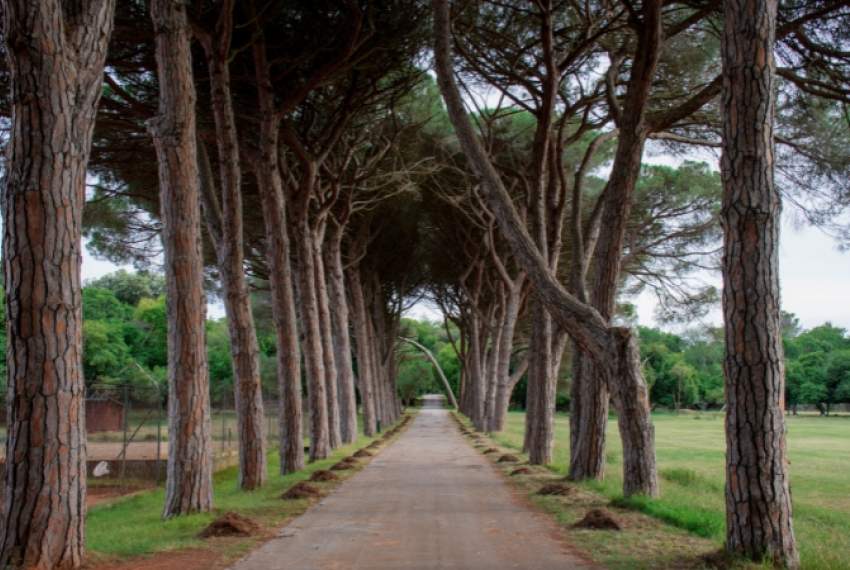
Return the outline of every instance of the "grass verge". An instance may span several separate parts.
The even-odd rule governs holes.
[[[654,413],[655,438],[662,496],[656,499],[622,499],[622,451],[615,417],[610,419],[607,432],[607,459],[605,480],[588,485],[590,489],[625,507],[638,510],[713,542],[718,549],[722,546],[725,532],[725,514],[724,491],[725,439],[723,414],[719,412],[684,412],[678,413]],[[786,416],[795,532],[803,570],[844,570],[850,567],[847,553],[850,549],[850,485],[850,417]],[[569,431],[569,415],[558,413],[555,420],[555,442],[558,447],[550,470],[564,476],[567,470]],[[508,448],[515,449],[522,446],[525,417],[523,412],[510,412],[503,432],[493,434],[494,440]]]
[[[304,513],[317,499],[283,500],[279,496],[297,482],[307,480],[314,471],[328,468],[341,459],[376,440],[388,443],[396,438],[368,437],[361,435],[355,443],[335,450],[329,458],[309,464],[302,471],[284,476],[277,474],[278,458],[277,453],[270,453],[268,458],[269,472],[268,482],[262,489],[250,492],[237,489],[237,467],[232,467],[214,474],[214,492],[215,508],[213,512],[162,520],[161,513],[164,502],[164,490],[160,488],[91,508],[87,520],[87,545],[90,561],[96,564],[172,551],[202,547],[218,549],[223,557],[229,560],[235,559],[261,542],[272,537],[276,529],[292,518]],[[215,518],[228,511],[234,511],[261,524],[262,531],[256,537],[201,540],[197,534]],[[324,492],[328,492],[365,466],[370,460],[365,458],[352,470],[336,472],[340,480],[314,483]]]
[[[566,483],[573,489],[565,495],[539,495],[538,491],[547,484],[565,481],[555,468],[528,464],[528,456],[519,453],[518,446],[504,444],[501,437],[491,437],[474,431],[468,419],[456,413],[454,418],[471,433],[466,437],[484,442],[473,446],[481,452],[490,447],[497,447],[499,452],[485,455],[510,484],[531,503],[554,518],[566,540],[589,559],[612,570],[667,569],[700,569],[713,567],[705,560],[718,552],[718,544],[713,540],[705,538],[704,534],[713,535],[714,529],[700,535],[667,523],[660,511],[651,515],[644,512],[639,498],[615,501],[600,491],[599,485]],[[573,527],[590,509],[608,510],[623,527],[622,531],[577,529]],[[509,452],[518,456],[520,463],[497,463],[499,456]],[[520,467],[528,469],[528,473],[511,476],[510,473]],[[705,522],[696,517],[692,522],[695,527]],[[734,565],[735,568],[758,568],[751,565]]]

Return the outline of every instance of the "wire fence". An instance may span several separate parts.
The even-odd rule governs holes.
[[[167,389],[153,382],[148,385],[124,384],[96,384],[88,387],[86,393],[86,414],[87,464],[89,478],[121,482],[153,482],[157,484],[164,482],[168,448]],[[219,398],[211,408],[211,431],[215,470],[236,464],[238,460],[238,436],[237,419],[232,397]],[[273,450],[279,437],[276,399],[270,397],[265,402],[266,417],[265,424],[269,448]],[[0,462],[5,463],[7,426],[5,394],[0,394]]]

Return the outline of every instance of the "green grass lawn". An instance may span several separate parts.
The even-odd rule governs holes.
[[[96,558],[122,558],[150,554],[157,552],[202,545],[203,541],[197,538],[198,533],[217,516],[228,511],[235,511],[260,523],[268,528],[278,526],[289,517],[298,515],[310,505],[309,500],[287,501],[280,499],[280,495],[295,483],[306,479],[315,471],[327,467],[378,438],[368,438],[362,435],[355,443],[335,450],[328,459],[309,464],[303,471],[285,476],[278,475],[278,453],[270,453],[268,459],[269,482],[259,491],[245,492],[237,489],[237,468],[233,467],[217,472],[214,477],[214,513],[185,516],[163,521],[161,515],[164,502],[163,488],[137,494],[111,503],[90,508],[87,519],[87,549]],[[244,550],[250,547],[254,542],[246,541],[238,547]],[[344,478],[352,471],[344,471],[337,474]],[[321,487],[334,485],[317,483]]]
[[[842,417],[827,418],[808,416],[788,417],[790,459],[795,528],[804,569],[850,569],[850,418]],[[658,466],[661,483],[661,499],[631,501],[629,505],[694,533],[723,543],[725,522],[723,492],[725,442],[723,416],[718,413],[654,414]],[[622,453],[615,419],[609,420],[606,479],[591,486],[622,505]],[[568,460],[569,417],[560,413],[556,419],[556,449],[553,470],[565,474]],[[511,412],[504,432],[493,435],[494,439],[506,447],[521,448],[523,438],[524,412]]]

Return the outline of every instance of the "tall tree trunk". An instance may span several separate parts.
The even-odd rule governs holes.
[[[363,412],[364,432],[367,436],[373,436],[376,432],[377,413],[375,408],[374,379],[372,362],[371,347],[369,340],[369,330],[365,299],[359,268],[355,266],[349,270],[349,281],[352,310],[352,316],[356,344],[359,385]]]
[[[240,258],[238,273],[235,273],[233,248],[226,246],[223,231],[224,217],[217,199],[215,184],[209,157],[203,142],[198,140],[198,149],[202,210],[211,240],[215,248],[224,297],[225,312],[227,316],[233,372],[239,443],[239,487],[246,490],[252,490],[262,486],[266,478],[266,467],[263,401],[259,365],[259,350],[243,263]],[[241,205],[234,207],[231,201],[228,206],[240,211]],[[238,239],[241,259],[241,230]]]
[[[773,122],[776,99],[774,50],[777,0],[729,0],[723,4],[725,14],[722,50],[724,72],[723,93],[723,154],[721,163],[724,191],[721,218],[723,224],[725,249],[723,262],[726,357],[724,365],[726,388],[727,479],[726,488],[727,522],[726,548],[732,553],[756,560],[766,558],[787,569],[800,567],[793,530],[784,419],[784,359],[781,332],[778,257],[781,199],[774,183],[774,149]]]
[[[614,338],[611,357],[613,369],[610,377],[617,378],[612,394],[618,413],[618,425],[623,447],[623,492],[625,496],[637,495],[658,496],[657,472],[654,445],[654,427],[651,421],[649,396],[649,392],[641,371],[639,347],[635,334],[628,328],[612,327],[611,332]]]
[[[522,291],[524,278],[520,278],[509,287],[506,301],[505,314],[503,318],[497,366],[496,367],[496,390],[491,431],[503,431],[512,390],[510,365],[513,348],[515,329],[517,323],[522,302]]]
[[[335,227],[331,233],[325,253],[325,261],[332,311],[332,323],[333,343],[337,368],[337,381],[339,401],[341,436],[343,444],[351,443],[357,439],[357,411],[351,347],[349,310],[346,295],[345,278],[341,250],[343,227]]]
[[[591,479],[602,479],[604,475],[606,434],[609,406],[609,393],[603,377],[597,373],[593,363],[573,344],[573,367],[571,391],[570,432],[570,459],[568,478],[575,481]]]
[[[158,159],[166,275],[168,318],[169,443],[164,517],[209,511],[212,507],[212,449],[209,400],[209,378],[206,357],[205,334],[206,300],[203,285],[203,267],[201,251],[199,176],[196,144],[195,107],[196,96],[192,74],[191,33],[184,5],[165,0],[152,0],[150,7],[154,30],[160,95],[159,114],[149,125]]]
[[[279,396],[279,419],[280,435],[279,448],[280,472],[282,476],[304,468],[302,392],[301,367],[289,237],[287,229],[288,223],[279,164],[278,145],[279,117],[274,108],[274,101],[264,43],[260,37],[254,41],[253,54],[257,77],[260,116],[259,155],[253,163],[261,200],[265,228],[266,246],[276,339],[277,377]]]
[[[328,439],[330,448],[335,449],[342,443],[339,406],[337,386],[337,366],[335,358],[335,350],[333,342],[333,333],[332,318],[330,313],[328,287],[322,248],[324,237],[324,228],[314,231],[312,244],[316,275],[315,273],[316,295],[320,320],[322,351],[325,379],[328,421]]]
[[[476,430],[483,431],[487,428],[483,425],[484,415],[484,372],[482,368],[483,353],[480,317],[473,315],[470,319],[470,337],[468,386],[469,408],[469,414]]]
[[[229,63],[232,22],[233,0],[223,3],[215,40],[207,38],[204,44],[210,76],[211,105],[215,124],[221,183],[221,204],[219,209],[211,176],[202,191],[209,198],[204,201],[204,213],[216,252],[228,325],[234,382],[234,395],[239,443],[239,487],[248,491],[261,487],[266,480],[266,451],[264,425],[265,420],[259,358],[259,349],[244,266],[243,213],[241,190],[241,169],[238,137],[231,95]],[[202,175],[210,166],[205,152],[201,162]]]
[[[323,353],[321,320],[316,283],[316,270],[311,228],[308,220],[309,212],[307,204],[301,204],[298,209],[295,233],[297,237],[297,267],[300,316],[304,334],[304,344],[303,348],[307,378],[308,397],[310,401],[310,461],[324,459],[329,455],[330,449],[325,368]],[[302,188],[298,193],[309,192],[307,188]],[[313,172],[302,175],[313,177]]]
[[[81,236],[86,174],[107,46],[112,29],[114,1],[81,2],[73,19],[67,17],[60,2],[5,1],[3,12],[3,36],[11,82],[12,125],[7,157],[3,198],[3,250],[7,325],[7,429],[5,482],[0,541],[0,568],[80,568],[85,553],[86,445],[82,359]]]
[[[551,318],[538,300],[533,300],[531,313],[533,324],[529,346],[530,358],[528,384],[535,387],[532,392],[533,401],[528,406],[533,410],[527,428],[529,433],[527,448],[530,463],[542,465],[551,463],[554,440],[554,418],[557,375],[553,373],[553,361],[555,357],[553,350],[553,324]]]

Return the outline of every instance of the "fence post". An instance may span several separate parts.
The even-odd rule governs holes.
[[[127,384],[123,384],[123,448],[121,468],[120,478],[123,486],[125,481],[127,454],[128,440],[129,418],[129,388]]]
[[[159,485],[161,478],[161,428],[163,412],[163,403],[162,395],[158,387],[157,389],[157,404],[158,408],[157,423],[157,434],[156,457],[156,484]]]

